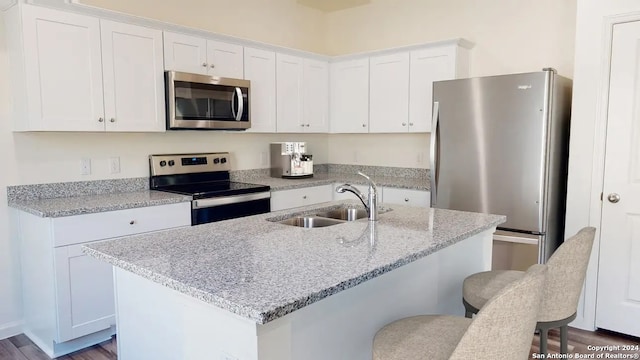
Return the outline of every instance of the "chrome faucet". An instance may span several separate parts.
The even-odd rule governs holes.
[[[366,200],[364,194],[356,188],[349,184],[345,184],[341,185],[336,188],[336,192],[340,193],[344,193],[346,191],[350,192],[354,194],[358,197],[365,207],[367,211],[369,221],[376,221],[378,216],[377,201],[377,187],[373,180],[368,176],[362,172],[358,172],[358,174],[364,177],[369,182],[368,197]]]

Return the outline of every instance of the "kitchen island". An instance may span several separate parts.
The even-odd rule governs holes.
[[[505,216],[490,215],[392,205],[388,208],[382,205],[379,221],[371,223],[365,219],[324,227],[308,229],[281,224],[280,220],[299,214],[314,214],[322,210],[358,205],[354,202],[339,201],[202,225],[124,238],[88,245],[83,250],[90,255],[114,265],[116,296],[119,359],[370,359],[373,335],[384,324],[405,316],[427,313],[462,314],[461,283],[467,275],[490,268],[492,235],[497,225],[505,221]]]

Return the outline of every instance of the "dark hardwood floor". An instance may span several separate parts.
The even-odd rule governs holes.
[[[602,330],[593,332],[570,328],[569,333],[569,354],[577,353],[582,355],[589,354],[640,354],[638,350],[624,351],[593,351],[588,346],[609,346],[640,345],[640,339]],[[0,341],[0,360],[51,360],[24,335],[19,335],[14,337]],[[117,346],[116,339],[114,336],[110,341],[58,358],[60,360],[117,360],[116,350]],[[559,353],[559,331],[553,330],[549,333],[548,347],[550,353]],[[532,347],[530,358],[534,359],[533,354],[539,351],[539,338],[535,335]]]

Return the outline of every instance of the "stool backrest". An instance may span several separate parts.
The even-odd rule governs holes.
[[[576,312],[579,299],[581,293],[594,240],[596,229],[592,227],[586,227],[562,243],[549,259],[546,264],[549,268],[545,290],[538,319],[539,322],[556,321],[568,318]]]
[[[474,359],[479,360],[502,359],[527,359],[530,351],[545,283],[548,267],[544,265],[535,265],[530,267],[522,278],[518,279],[501,290],[485,304],[475,317],[451,355],[450,360]]]

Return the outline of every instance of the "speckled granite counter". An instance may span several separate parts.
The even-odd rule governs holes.
[[[281,220],[294,214],[315,214],[319,209],[334,208],[347,205],[354,206],[355,201],[337,201],[307,207],[143,235],[87,245],[82,250],[92,256],[183,293],[262,324],[269,322],[338,292],[352,287],[481,232],[492,228],[505,221],[504,216],[478,214],[436,209],[428,209],[394,205],[391,211],[384,212],[372,228],[366,219],[321,228],[307,229],[282,224],[268,220]]]
[[[9,201],[9,206],[42,217],[60,217],[102,212],[168,204],[191,201],[191,197],[187,196],[163,192],[146,190],[133,192],[102,194],[46,199],[24,200],[15,200]]]

